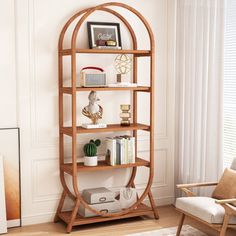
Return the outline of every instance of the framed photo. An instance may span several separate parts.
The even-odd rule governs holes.
[[[105,48],[106,47],[113,47],[117,49],[121,49],[122,45],[121,46],[120,26],[120,24],[119,23],[99,22],[87,22],[88,34],[89,42],[89,46],[91,49],[100,46]],[[115,44],[111,45],[107,45],[108,41],[110,43],[115,42]]]
[[[21,203],[20,180],[20,162],[19,141],[20,139],[19,128],[0,128],[0,153],[3,157],[4,175],[5,192],[6,212],[7,224],[7,228],[21,226]]]
[[[7,227],[6,210],[5,193],[4,177],[3,166],[3,158],[0,154],[0,234],[7,233]]]

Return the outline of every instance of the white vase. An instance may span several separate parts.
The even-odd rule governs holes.
[[[97,166],[97,156],[91,156],[93,157],[87,156],[85,156],[84,159],[84,165],[87,166]]]

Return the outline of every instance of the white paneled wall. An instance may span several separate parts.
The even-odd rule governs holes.
[[[17,96],[17,114],[15,105],[11,104],[12,112],[3,117],[5,121],[12,119],[18,122],[21,132],[22,197],[22,208],[23,224],[30,224],[51,221],[56,208],[61,190],[58,167],[58,105],[57,72],[57,43],[61,29],[70,16],[81,9],[99,4],[107,1],[101,0],[80,1],[76,0],[17,0],[13,1],[5,0],[0,4],[6,6],[11,2],[8,11],[11,22],[8,27],[12,30],[12,37],[8,45],[13,56],[16,52],[16,78],[13,70],[9,66],[4,75],[11,74],[14,82],[13,87],[17,84],[17,91],[13,92],[12,102],[16,102],[14,96]],[[155,162],[155,173],[153,187],[153,192],[157,205],[172,203],[174,199],[173,176],[173,108],[173,84],[172,75],[174,62],[172,62],[173,54],[167,49],[175,43],[170,37],[172,31],[170,10],[172,15],[172,0],[150,0],[142,1],[122,0],[121,2],[131,5],[142,13],[150,23],[156,38],[156,99]],[[79,176],[81,188],[97,186],[106,186],[116,189],[124,184],[128,179],[129,171],[118,170],[114,172],[94,173],[84,173]],[[119,122],[119,104],[130,101],[129,92],[105,93],[98,94],[104,107],[104,122]],[[112,82],[115,72],[113,66],[114,56],[103,58],[79,56],[78,68],[88,64],[97,65],[105,68]],[[139,136],[139,155],[148,159],[148,135],[142,132]],[[139,48],[148,48],[147,40],[143,37],[144,31],[132,17],[128,19],[138,31],[137,35],[140,40]],[[145,168],[141,168],[135,184],[141,192],[145,186],[147,173]],[[140,59],[143,66],[139,71],[139,80],[144,83],[148,72],[145,68],[149,63],[148,59]],[[140,100],[139,112],[141,119],[145,121],[147,99],[144,95]],[[90,21],[116,21],[107,15],[96,14]],[[81,120],[80,110],[86,104],[88,93],[84,93],[81,100],[78,100],[78,113]],[[122,29],[122,42],[125,48],[130,47],[128,33]],[[81,32],[83,36],[79,42],[82,47],[87,47],[87,38],[86,29],[82,28]],[[80,150],[84,142],[94,136],[86,135],[77,143]],[[1,79],[1,87],[9,84]],[[67,149],[69,150],[71,140],[67,139]],[[14,59],[6,56],[14,65]],[[121,12],[127,17],[127,11]],[[10,87],[8,85],[7,91],[11,92]],[[16,44],[16,51],[12,45]],[[108,135],[103,134],[102,138]]]
[[[0,106],[1,110],[0,119],[0,127],[15,127],[17,123],[16,102],[16,85],[15,62],[15,17],[14,0],[2,0],[0,3],[0,50],[1,54],[0,59]]]

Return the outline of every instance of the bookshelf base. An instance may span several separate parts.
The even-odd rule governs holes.
[[[136,209],[126,214],[120,216],[108,217],[103,217],[99,216],[86,218],[79,215],[76,216],[76,218],[73,223],[73,226],[77,226],[86,224],[90,224],[95,223],[109,221],[128,218],[141,216],[152,215],[154,214],[153,209],[144,204],[140,204]],[[58,214],[58,217],[67,224],[69,224],[71,220],[71,216],[72,212],[70,211],[66,211],[68,212],[62,212]]]

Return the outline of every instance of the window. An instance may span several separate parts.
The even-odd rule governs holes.
[[[236,157],[236,0],[227,0],[226,18],[225,39],[225,50],[224,81],[224,167],[229,167],[231,163],[233,158]]]

